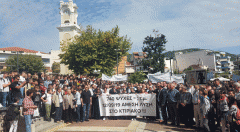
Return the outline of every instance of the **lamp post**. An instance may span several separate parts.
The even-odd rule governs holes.
[[[23,51],[14,51],[17,52],[17,70],[19,74],[19,53],[23,53]]]
[[[115,49],[117,56],[117,76],[118,74],[118,52],[122,50],[119,49]]]
[[[173,57],[169,57],[171,58],[167,58],[167,60],[170,60],[170,82],[171,80],[172,72],[171,59],[173,59]]]

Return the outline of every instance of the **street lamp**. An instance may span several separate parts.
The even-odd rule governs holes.
[[[16,53],[17,52],[17,70],[19,74],[19,53],[24,53],[24,51],[16,51],[12,51],[12,53]]]
[[[171,60],[174,58],[172,57],[166,59],[169,60],[170,60],[170,80],[171,82],[172,71]]]
[[[115,49],[117,56],[117,76],[118,74],[118,52],[122,50],[119,49]]]
[[[93,72],[93,74],[100,74],[100,70],[96,70],[96,68]]]

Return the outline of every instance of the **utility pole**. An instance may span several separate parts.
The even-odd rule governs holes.
[[[118,75],[118,49],[117,51],[117,77]]]
[[[18,57],[19,52],[17,50],[17,71],[19,74],[19,55]]]

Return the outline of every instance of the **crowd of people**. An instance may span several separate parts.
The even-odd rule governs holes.
[[[58,75],[47,75],[43,73],[37,73],[33,75],[29,73],[23,72],[19,75],[16,71],[8,73],[4,71],[0,80],[1,98],[0,102],[3,107],[14,106],[18,105],[23,107],[23,114],[25,119],[26,129],[27,132],[31,132],[31,127],[32,119],[36,119],[44,116],[46,121],[51,121],[52,118],[56,122],[63,120],[67,123],[89,121],[89,119],[97,119],[106,120],[107,117],[101,117],[99,108],[98,97],[102,95],[121,94],[156,94],[156,117],[143,117],[149,120],[158,120],[163,124],[167,124],[171,121],[171,125],[179,126],[181,122],[188,127],[194,126],[199,129],[204,129],[205,131],[212,132],[220,128],[222,132],[231,131],[229,130],[236,132],[240,130],[240,113],[239,109],[240,103],[240,82],[228,81],[230,82],[221,82],[217,79],[204,85],[198,85],[178,84],[175,82],[168,83],[164,81],[153,84],[149,81],[145,83],[135,83],[135,84],[124,82],[120,84],[108,81],[103,81],[99,78],[92,77],[81,75],[82,76],[70,75],[66,76]],[[11,123],[11,130],[13,131],[17,129],[17,122],[18,118],[16,117]],[[136,117],[108,117],[108,119],[130,119],[135,120]],[[39,111],[39,116],[34,114],[35,111]]]

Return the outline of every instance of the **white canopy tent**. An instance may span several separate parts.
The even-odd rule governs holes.
[[[221,81],[229,81],[231,80],[223,77],[217,77],[219,78],[214,78],[210,79],[210,81],[214,81],[215,79],[219,79]]]
[[[102,74],[102,80],[109,81],[127,81],[127,75],[117,74],[119,75],[114,75],[111,77],[104,74]]]
[[[161,81],[171,82],[175,81],[177,83],[184,83],[184,81],[182,77],[183,74],[178,75],[172,74],[172,77],[170,72],[164,73],[160,73],[158,72],[154,74],[148,74],[147,76],[150,81],[152,81],[152,83],[163,82]]]

